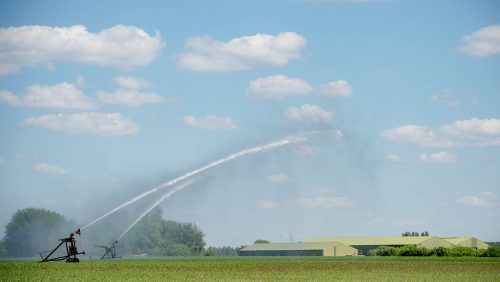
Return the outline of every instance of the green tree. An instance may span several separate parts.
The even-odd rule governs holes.
[[[259,239],[255,240],[254,244],[261,243],[270,243],[270,241],[268,240],[262,239]]]
[[[7,252],[5,248],[4,241],[5,240],[0,240],[0,258],[4,258],[7,257]]]
[[[159,256],[178,256],[201,255],[205,247],[204,234],[199,227],[191,223],[180,223],[173,221],[163,219],[161,209],[157,208],[141,220],[123,239],[118,247],[122,246],[125,252],[136,254],[149,254]]]
[[[61,215],[55,212],[44,209],[32,208],[27,208],[18,211],[13,215],[6,227],[6,231],[4,241],[5,248],[9,257],[30,257],[38,255],[38,252],[47,250],[56,244],[58,239],[68,236],[71,230],[68,226],[68,221]]]

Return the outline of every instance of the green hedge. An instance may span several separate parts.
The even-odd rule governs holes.
[[[500,257],[500,247],[496,246],[490,246],[487,250],[482,249],[478,249],[478,250],[467,247],[455,247],[451,248],[439,247],[431,249],[423,248],[419,248],[415,246],[407,245],[408,246],[397,247],[393,247],[381,246],[368,252],[368,256],[441,256],[462,257],[466,256],[485,257]]]

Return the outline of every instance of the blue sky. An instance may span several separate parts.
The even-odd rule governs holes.
[[[0,225],[4,226],[17,209],[34,206],[54,210],[85,224],[131,197],[182,174],[244,148],[265,144],[298,132],[321,131],[330,133],[314,136],[304,142],[245,157],[203,173],[197,182],[163,202],[164,218],[194,222],[205,231],[207,243],[214,246],[248,244],[261,237],[276,242],[298,241],[318,236],[397,235],[405,231],[426,231],[437,236],[475,236],[484,240],[500,240],[500,175],[500,4],[496,1],[313,1],[275,1],[4,1],[0,6]]]

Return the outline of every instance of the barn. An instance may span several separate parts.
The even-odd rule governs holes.
[[[306,243],[257,243],[240,250],[240,255],[243,256],[353,256],[359,252],[355,249],[342,243],[336,242],[308,242]]]
[[[318,237],[305,241],[310,243],[339,242],[352,247],[358,250],[358,255],[366,255],[368,251],[381,246],[394,247],[400,247],[408,245],[419,247],[424,247],[430,249],[438,247],[444,247],[449,248],[454,246],[453,243],[447,241],[435,236],[391,236],[387,237]]]
[[[455,246],[460,246],[467,247],[475,249],[488,249],[489,245],[485,243],[474,237],[440,237],[444,240],[454,245]]]

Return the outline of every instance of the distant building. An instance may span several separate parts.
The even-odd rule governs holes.
[[[329,242],[339,242],[357,249],[359,255],[366,255],[370,249],[371,250],[381,246],[394,247],[400,247],[410,245],[422,248],[423,247],[430,249],[438,247],[444,247],[449,248],[454,246],[454,244],[435,236],[391,236],[389,237],[319,237],[306,240],[306,242],[314,243]]]
[[[489,245],[485,243],[474,237],[440,237],[444,240],[454,245],[455,246],[460,246],[467,247],[475,249],[488,249]]]
[[[257,243],[240,250],[240,255],[243,256],[354,256],[359,252],[354,248],[338,242],[308,242],[306,243]]]

